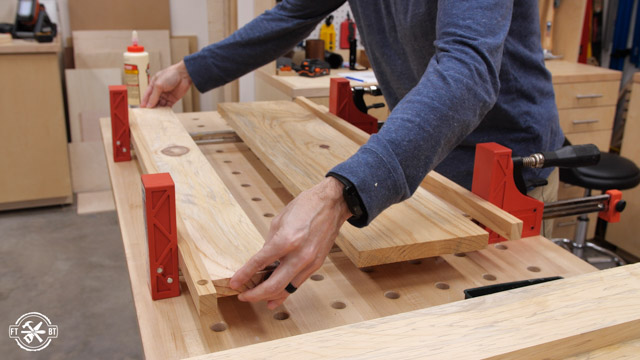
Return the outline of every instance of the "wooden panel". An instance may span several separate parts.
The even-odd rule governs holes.
[[[109,96],[108,85],[122,85],[121,69],[119,68],[101,69],[69,69],[65,70],[68,109],[69,113],[69,122],[72,141],[77,142],[90,140],[88,138],[94,139],[92,134],[96,136],[95,141],[99,141],[99,128],[98,121],[100,117],[109,116],[110,109],[109,104]],[[81,114],[88,114],[92,111],[94,115],[85,120],[85,128],[95,128],[95,135],[91,132],[85,132],[87,136],[83,139],[82,135],[83,131],[81,124]]]
[[[554,55],[562,55],[564,60],[571,62],[577,62],[578,56],[580,49],[580,43],[582,32],[584,15],[586,10],[586,2],[582,1],[561,1],[559,7],[555,9],[555,13],[553,29],[553,51]]]
[[[167,108],[159,109],[134,109],[130,112],[131,132],[138,159],[146,173],[170,172],[176,187],[176,199],[178,215],[178,230],[195,251],[194,255],[201,258],[209,279],[194,278],[193,281],[210,280],[217,288],[218,295],[229,295],[227,287],[229,278],[242,266],[262,247],[264,240],[222,181],[210,165],[172,111]],[[221,291],[220,287],[224,288],[225,292]]]
[[[422,187],[431,192],[438,195],[442,199],[484,224],[506,238],[512,240],[520,239],[522,232],[522,221],[439,174],[432,170],[421,183]],[[295,101],[357,144],[362,145],[368,140],[369,135],[360,129],[331,113],[326,107],[318,106],[305,97],[297,97]]]
[[[171,42],[171,52],[172,64],[178,63],[184,59],[184,57],[197,51],[197,36],[172,36],[170,40]],[[199,94],[193,84],[182,98],[183,102],[183,112],[190,112],[199,111],[199,101],[195,101],[195,97],[199,99]],[[196,107],[196,102],[198,106]]]
[[[609,150],[612,130],[601,130],[597,131],[586,132],[576,133],[571,133],[565,134],[566,138],[573,144],[577,145],[582,144],[589,144],[591,143],[597,146],[601,151],[608,152]]]
[[[333,166],[346,159],[357,151],[358,145],[297,104],[290,102],[264,102],[260,103],[229,103],[219,105],[219,111],[223,116],[256,154],[294,196],[318,183]],[[386,210],[370,226],[360,229],[347,225],[342,227],[341,234],[335,241],[357,266],[362,267],[439,255],[449,253],[471,251],[486,247],[488,234],[424,189],[419,189],[411,198]]]
[[[34,40],[17,39],[13,39],[10,44],[5,44],[2,46],[0,46],[0,54],[16,54],[39,53],[59,53],[62,49],[60,39],[58,35],[53,42],[47,43],[38,43]]]
[[[208,24],[209,42],[212,43],[218,42],[230,36],[238,28],[237,19],[237,8],[238,4],[237,0],[207,0]],[[239,101],[239,81],[235,80],[219,88],[211,91],[214,98],[214,104],[227,101]]]
[[[589,65],[561,60],[550,60],[545,62],[545,65],[552,75],[552,80],[553,84],[571,83],[580,82],[618,81],[619,82],[622,76],[622,72],[605,68]]]
[[[170,19],[169,0],[139,0],[135,1],[123,0],[112,0],[108,1],[98,0],[68,0],[69,4],[69,19],[71,30],[125,30],[130,29],[147,30],[170,29],[171,23]]]
[[[77,193],[82,192],[89,192],[106,190],[110,189],[110,185],[104,150],[100,142],[77,142],[68,144],[69,150],[69,157],[71,165],[71,175],[73,192]],[[112,156],[112,149],[107,153]]]
[[[78,215],[90,214],[115,210],[115,207],[112,190],[105,190],[107,191],[89,192],[79,193],[77,196],[77,211]]]
[[[176,298],[152,302],[149,293],[145,257],[145,235],[140,188],[140,173],[136,162],[113,163],[112,159],[107,159],[113,182],[114,194],[142,341],[146,357],[152,359],[177,359],[335,327],[360,321],[446,303],[463,299],[462,289],[483,285],[552,275],[572,276],[596,269],[540,236],[488,247],[482,251],[380,266],[360,272],[342,252],[332,253],[313,279],[305,283],[284,305],[273,311],[267,309],[265,303],[248,304],[231,297],[219,299],[222,319],[209,315],[198,315],[187,287],[181,284],[182,294]],[[242,143],[199,146],[248,215],[258,228],[268,228],[270,220],[262,215],[267,211],[278,213],[292,196],[283,196],[282,186],[273,176]],[[109,119],[104,119],[101,123],[106,150],[111,150],[111,137]],[[274,315],[285,312],[290,317],[286,320],[275,320]],[[330,305],[342,301],[347,307],[336,310]],[[227,330],[215,332],[210,328],[214,325],[226,326]],[[185,122],[200,114],[180,114]],[[396,300],[384,296],[388,292],[399,294]],[[242,174],[230,174],[239,169]],[[263,201],[252,201],[259,196]]]
[[[473,359],[478,358],[509,359],[524,358],[533,359],[560,358],[574,355],[606,346],[640,338],[640,263],[516,290],[472,299],[323,331],[199,357],[196,359],[246,359],[299,357],[302,353],[306,359],[321,359],[338,357],[353,359],[395,359],[418,358],[441,359]]]
[[[0,77],[4,86],[0,88],[0,167],[0,203],[30,202],[36,200],[68,198],[72,195],[61,83],[57,53],[43,53],[41,54],[0,54]]]
[[[558,84],[554,85],[557,105],[558,109],[612,105],[616,105],[619,85],[619,81],[604,81],[602,82],[572,83],[564,84]]]
[[[607,230],[607,240],[635,256],[640,257],[640,221],[640,186],[633,189],[623,191],[623,197],[627,202],[627,206],[621,217],[620,223],[609,224]],[[623,140],[621,150],[621,155],[633,161],[636,165],[640,167],[640,74],[636,73],[634,77],[631,96],[627,118],[624,130]]]
[[[614,106],[605,106],[601,107],[595,107],[568,109],[559,110],[559,116],[561,127],[564,133],[570,133],[603,130],[611,130],[613,127],[613,123],[616,110]]]

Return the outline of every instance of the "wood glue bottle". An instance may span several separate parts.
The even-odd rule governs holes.
[[[128,105],[134,107],[139,107],[141,102],[142,97],[148,86],[149,82],[149,54],[145,51],[144,47],[138,44],[138,35],[135,29],[132,33],[132,45],[127,47],[127,52],[123,53],[124,64],[123,84],[127,86]]]

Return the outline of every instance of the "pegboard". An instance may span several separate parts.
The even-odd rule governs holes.
[[[352,20],[354,19],[353,14],[347,1],[342,6],[335,10],[332,14],[334,16],[333,23],[336,33],[336,48],[339,48],[340,30],[340,24],[347,19],[347,13],[349,13]],[[324,18],[321,23],[319,23],[315,30],[309,35],[308,39],[318,39],[319,37],[321,27],[324,23]],[[364,48],[361,40],[359,31],[356,31],[357,46],[359,50]]]

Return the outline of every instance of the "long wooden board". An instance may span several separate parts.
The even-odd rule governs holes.
[[[215,296],[238,294],[228,289],[228,279],[262,247],[264,240],[256,228],[244,212],[172,111],[168,107],[158,109],[134,109],[130,111],[130,125],[132,137],[138,159],[145,173],[167,172],[171,174],[176,188],[177,223],[179,236],[180,249],[187,272],[188,282],[195,290],[190,288],[193,295],[204,287],[209,287],[206,292],[201,292],[197,298],[196,305],[201,312],[201,306],[207,306],[206,311],[215,311]],[[210,282],[217,288],[209,286]]]
[[[640,263],[539,285],[391,316],[332,329],[203,356],[196,359],[241,359],[288,358],[321,359],[338,358],[361,359],[400,359],[417,358],[440,359],[543,359],[567,357],[613,344],[640,338]]]
[[[219,111],[243,140],[294,196],[318,183],[330,169],[356,152],[358,145],[294,102],[280,101],[281,102],[228,103],[219,105]],[[358,267],[362,267],[480,249],[486,246],[488,237],[486,232],[424,189],[419,189],[409,200],[389,208],[367,227],[358,229],[348,225],[343,227],[336,242]]]
[[[521,238],[523,222],[519,219],[436,172],[431,170],[421,184],[421,186],[432,193],[437,194],[441,198],[469,215],[502,236],[510,240],[517,240]],[[369,135],[352,124],[329,112],[328,108],[317,104],[304,97],[297,97],[294,101],[311,112],[359,145],[365,144],[369,140]]]

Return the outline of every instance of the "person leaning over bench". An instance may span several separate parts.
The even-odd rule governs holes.
[[[475,145],[484,142],[497,142],[513,150],[513,155],[526,156],[536,152],[557,150],[563,143],[550,75],[545,68],[540,40],[538,6],[536,1],[492,0],[463,1],[459,0],[392,0],[386,1],[350,0],[349,4],[373,69],[391,112],[383,128],[345,162],[336,165],[321,182],[300,194],[273,219],[264,247],[247,262],[231,279],[231,288],[238,289],[258,271],[280,259],[280,265],[264,283],[239,295],[239,300],[252,302],[266,300],[270,309],[277,307],[323,264],[343,223],[347,221],[358,227],[366,226],[388,207],[410,197],[430,170],[435,170],[466,188],[471,187]],[[154,76],[142,100],[142,107],[171,106],[182,98],[192,83],[202,92],[221,86],[283,55],[308,36],[323,19],[343,4],[345,0],[284,0],[223,40],[208,46]],[[557,171],[546,169],[524,169],[525,179],[546,178],[557,187]],[[551,191],[544,200],[550,202],[555,194]]]

